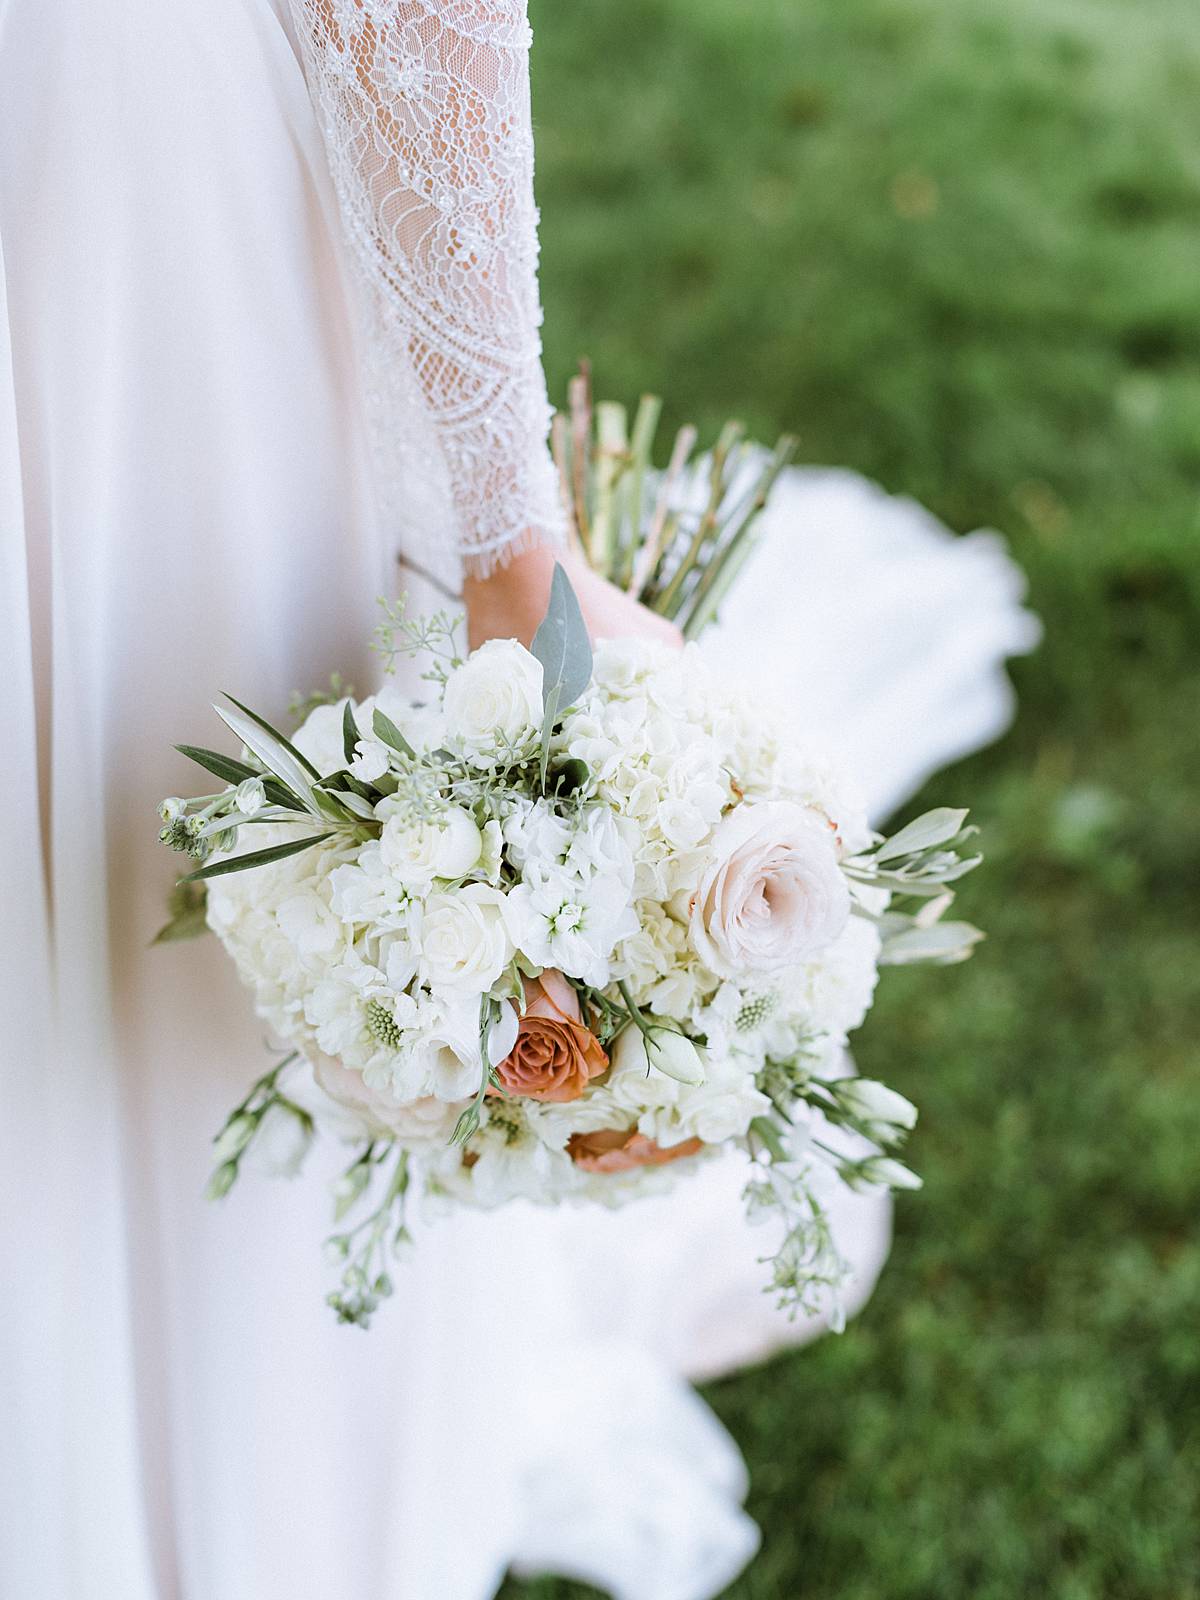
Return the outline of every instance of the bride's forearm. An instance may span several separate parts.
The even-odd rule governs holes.
[[[464,585],[469,647],[473,649],[492,637],[515,637],[528,646],[546,610],[555,563],[562,562],[576,593],[592,639],[647,635],[678,646],[682,638],[674,625],[649,611],[594,572],[579,554],[536,542],[520,549],[484,577],[468,573]]]

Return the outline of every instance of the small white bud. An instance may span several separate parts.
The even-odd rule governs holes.
[[[852,1078],[829,1085],[834,1097],[848,1115],[871,1127],[874,1137],[889,1143],[897,1134],[913,1129],[917,1120],[917,1108],[902,1095],[875,1080]]]
[[[256,1120],[253,1116],[243,1114],[234,1118],[214,1141],[214,1158],[218,1163],[233,1162],[243,1151],[255,1132]]]
[[[163,800],[159,807],[159,815],[164,822],[170,823],[182,817],[186,809],[186,802],[178,797],[168,797]]]
[[[839,1169],[840,1174],[849,1187],[857,1192],[867,1189],[883,1187],[899,1190],[916,1190],[922,1188],[922,1180],[902,1163],[889,1157],[875,1156],[858,1163],[848,1163]]]
[[[236,788],[235,801],[238,812],[247,817],[255,816],[265,802],[265,788],[262,780],[256,776],[243,780]]]
[[[613,1064],[617,1071],[646,1073],[651,1067],[669,1077],[688,1085],[701,1085],[706,1079],[700,1055],[693,1043],[682,1034],[664,1027],[653,1027],[648,1037],[636,1024],[629,1024],[619,1036],[613,1049]]]

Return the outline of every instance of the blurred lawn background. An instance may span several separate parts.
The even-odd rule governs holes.
[[[918,1100],[923,1118],[909,1151],[927,1189],[900,1202],[895,1250],[873,1302],[848,1332],[705,1391],[747,1455],[764,1552],[728,1594],[747,1600],[1187,1600],[1200,1594],[1200,999],[1196,937],[1200,866],[1200,15],[1188,0],[534,0],[535,79],[549,376],[557,398],[580,353],[592,356],[600,395],[631,400],[650,387],[709,433],[732,412],[764,440],[794,428],[807,462],[848,465],[924,502],[954,528],[1000,527],[1027,572],[1047,641],[1015,670],[1021,717],[1003,743],[937,780],[931,795],[970,805],[985,829],[986,866],[966,888],[964,910],[992,936],[972,964],[943,974],[891,972],[858,1049],[860,1064]],[[591,1592],[551,1579],[506,1587],[505,1600],[564,1600]]]

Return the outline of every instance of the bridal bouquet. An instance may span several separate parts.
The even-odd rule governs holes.
[[[329,1299],[342,1320],[364,1325],[390,1288],[388,1255],[411,1240],[405,1214],[412,1197],[490,1208],[510,1200],[624,1202],[665,1185],[732,1145],[746,1152],[750,1209],[782,1216],[771,1282],[792,1308],[834,1302],[843,1271],[822,1202],[830,1185],[916,1187],[919,1180],[892,1154],[917,1117],[910,1102],[880,1083],[846,1075],[845,1038],[866,1016],[881,963],[961,960],[979,934],[943,918],[954,880],[974,865],[963,811],[935,810],[886,840],[872,834],[848,781],[816,753],[797,748],[775,715],[714,676],[694,643],[680,652],[640,639],[590,644],[569,582],[557,568],[547,615],[531,646],[497,639],[462,657],[448,617],[412,620],[393,610],[383,630],[387,650],[419,653],[430,666],[421,702],[388,687],[372,698],[317,704],[291,739],[235,701],[217,710],[243,747],[239,757],[180,747],[224,784],[215,794],[163,802],[163,839],[197,862],[181,889],[183,918],[207,917],[288,1056],[253,1086],[217,1138],[213,1194],[227,1193],[253,1145],[292,1145],[297,1156],[321,1127],[354,1143],[336,1195],[339,1286]]]

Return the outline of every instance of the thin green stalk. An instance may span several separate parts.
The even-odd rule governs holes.
[[[725,474],[728,457],[743,432],[741,424],[729,421],[724,427],[713,451],[710,466],[710,492],[707,506],[699,521],[690,545],[655,607],[662,615],[674,618],[681,605],[683,586],[717,527],[719,507],[726,488]]]

